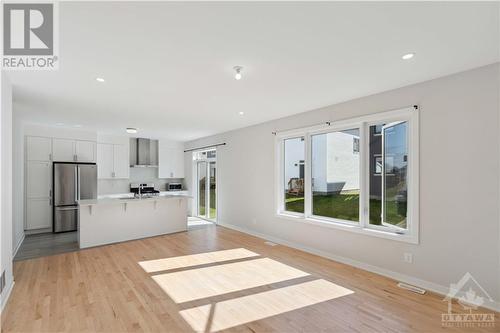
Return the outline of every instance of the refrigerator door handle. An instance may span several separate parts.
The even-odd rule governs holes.
[[[77,169],[78,173],[77,171],[77,181],[78,195],[77,199],[80,200],[80,168],[78,165]]]
[[[73,206],[73,207],[62,208],[58,207],[55,209],[58,211],[64,211],[77,210],[77,207]]]
[[[78,199],[78,192],[79,190],[77,185],[78,183],[78,170],[76,165],[75,167],[75,171],[74,175],[75,192],[74,194],[75,198],[75,203]]]

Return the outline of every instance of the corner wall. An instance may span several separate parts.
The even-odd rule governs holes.
[[[12,85],[4,72],[0,72],[1,80],[1,88],[0,99],[1,103],[0,132],[0,154],[1,158],[0,171],[0,245],[1,256],[0,274],[5,271],[6,284],[0,296],[0,310],[3,310],[12,289],[13,285],[12,246],[12,145]]]
[[[217,149],[219,222],[224,225],[312,252],[431,289],[445,294],[450,284],[458,282],[466,272],[470,272],[495,301],[500,304],[500,263],[499,170],[500,132],[499,109],[500,65],[499,63],[382,93],[201,139],[186,143],[186,149],[223,142],[228,144]],[[275,213],[275,185],[274,137],[270,132],[348,118],[410,106],[415,104],[420,106],[420,243],[416,245],[349,232],[277,217]],[[413,252],[414,262],[410,264],[403,262],[403,252]],[[192,173],[192,160],[186,157],[186,177]],[[185,184],[191,186],[188,176]]]

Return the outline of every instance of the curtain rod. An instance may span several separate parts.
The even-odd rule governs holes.
[[[222,146],[226,145],[225,141],[224,143],[220,143],[206,146],[195,148],[184,150],[184,152],[189,152],[197,150],[200,150],[213,147]]]
[[[277,133],[290,131],[302,129],[305,127],[303,126],[299,127],[298,127],[290,129],[278,130],[271,132],[272,135],[277,135]],[[312,125],[306,126],[307,128],[312,127],[318,126],[326,124],[328,126],[330,126],[332,122],[333,121],[325,121],[327,122],[323,122]],[[420,107],[416,104],[414,105],[412,105],[412,106],[414,110],[418,110],[419,108]],[[350,118],[345,118],[347,119],[341,119],[335,121],[340,121],[345,120]]]

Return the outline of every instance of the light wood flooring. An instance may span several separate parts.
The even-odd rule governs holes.
[[[209,226],[180,233],[99,247],[73,252],[14,262],[15,287],[2,316],[2,332],[90,331],[111,332],[146,331],[163,332],[220,331],[253,332],[474,332],[484,331],[497,332],[500,324],[495,313],[497,328],[442,328],[441,315],[448,310],[442,296],[429,293],[422,296],[398,288],[393,280],[320,257],[279,245],[270,247],[261,239],[222,227]],[[460,304],[454,304],[455,311],[461,311]],[[480,312],[492,312],[481,308]]]

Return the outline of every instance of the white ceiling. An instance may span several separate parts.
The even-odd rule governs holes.
[[[181,140],[189,140],[290,115],[499,61],[499,3],[355,3],[157,3],[112,2],[60,3],[60,69],[56,71],[11,72],[16,110],[32,121],[48,124],[62,123],[124,134],[124,127],[138,127],[142,136],[158,136]],[[243,79],[236,82],[232,68],[235,64],[243,66]],[[413,51],[417,55],[410,61],[401,61],[401,55]],[[96,77],[105,77],[106,83],[95,82]]]

